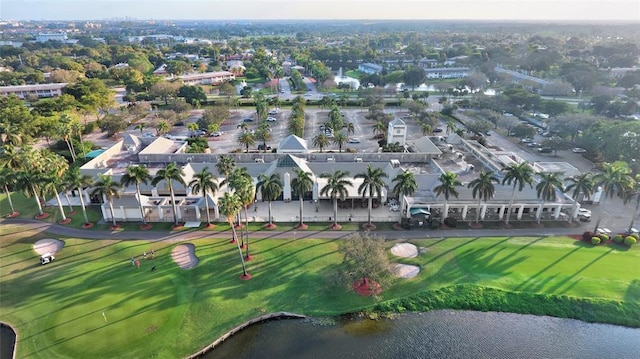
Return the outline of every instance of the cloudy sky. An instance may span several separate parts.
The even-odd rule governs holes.
[[[138,19],[197,19],[220,20],[243,19],[449,19],[508,20],[608,20],[640,21],[640,0],[396,0],[233,0],[0,0],[0,19],[71,20],[100,19],[119,17],[128,17]]]

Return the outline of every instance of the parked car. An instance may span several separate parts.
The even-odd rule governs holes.
[[[361,142],[360,139],[356,138],[350,138],[348,141],[348,143],[356,144]]]
[[[213,137],[219,137],[223,135],[225,133],[222,131],[218,131],[214,132],[210,135]]]
[[[55,260],[55,258],[51,253],[47,252],[47,253],[42,254],[40,258],[40,263],[43,265],[47,264]]]
[[[258,146],[258,150],[264,151],[265,150],[270,150],[272,149],[271,146],[267,145],[266,146],[263,144],[259,144]]]
[[[553,151],[554,150],[548,147],[540,147],[542,148],[538,148],[538,152],[541,153],[552,153]]]
[[[434,134],[435,133],[439,133],[445,131],[441,128],[439,127],[437,127],[433,129]]]
[[[243,122],[253,122],[253,119],[251,118],[245,118],[244,117]]]
[[[625,229],[624,233],[625,235],[638,234],[640,233],[638,229],[634,228],[631,228],[630,231],[628,227],[627,229]]]
[[[522,141],[522,143],[526,143],[526,144],[534,142],[534,139],[532,138],[526,137],[528,138],[523,138]]]
[[[579,208],[577,214],[578,218],[582,219],[583,218],[587,219],[591,219],[592,214],[591,210],[584,208]]]
[[[284,94],[285,92],[284,88],[283,90],[282,88],[280,91],[281,94]]]
[[[142,136],[142,137],[147,138],[157,137],[151,132],[144,132]]]
[[[274,117],[267,117],[266,121],[269,122],[275,122],[278,120]]]
[[[586,153],[587,151],[586,149],[580,148],[573,148],[572,151],[574,153]]]
[[[276,109],[271,109],[268,113],[268,115],[276,115],[278,114],[278,110]]]

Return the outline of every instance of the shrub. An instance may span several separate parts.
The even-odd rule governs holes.
[[[597,245],[601,243],[601,238],[596,236],[595,236],[591,238],[591,242],[593,245]]]
[[[613,239],[614,242],[620,244],[622,243],[624,239],[622,235],[620,234],[618,234],[614,236]]]
[[[593,232],[589,231],[587,231],[583,233],[583,240],[586,241],[591,241],[591,239],[594,235]]]
[[[640,234],[636,233],[632,233],[634,234],[629,235],[638,241],[640,238]]]
[[[430,223],[430,228],[433,229],[438,229],[440,225],[439,221],[435,220]]]
[[[608,240],[609,238],[609,237],[606,233],[602,233],[600,234],[599,235],[599,236],[602,241],[603,242]]]
[[[628,246],[630,246],[634,245],[637,241],[637,239],[633,236],[631,235],[624,238],[624,244]]]
[[[452,217],[447,217],[446,219],[445,217],[444,224],[447,226],[452,228],[456,228],[457,226],[457,219],[456,219]]]

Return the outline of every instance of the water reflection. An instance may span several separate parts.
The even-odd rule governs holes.
[[[399,315],[392,319],[380,319],[376,321],[365,319],[341,318],[334,321],[298,320],[283,320],[259,324],[229,339],[204,358],[360,358],[364,357],[387,358],[552,358],[637,358],[640,351],[640,329],[636,329],[600,324],[590,324],[574,320],[505,313],[488,313],[465,311],[436,311],[427,313]]]

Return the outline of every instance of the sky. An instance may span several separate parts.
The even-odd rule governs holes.
[[[178,20],[189,19],[212,20],[263,19],[396,19],[419,20],[437,19],[448,20],[561,20],[584,21],[590,20],[609,21],[629,21],[640,22],[640,0],[396,0],[211,0],[0,0],[0,19],[7,20],[97,20],[126,17],[143,20],[150,19],[169,19]]]

